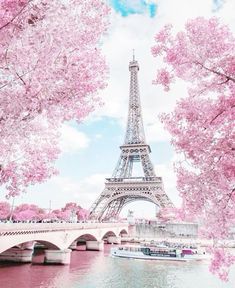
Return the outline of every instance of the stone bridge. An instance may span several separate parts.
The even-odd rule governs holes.
[[[128,223],[0,223],[0,261],[27,262],[32,262],[32,256],[35,244],[38,243],[42,244],[47,248],[45,251],[45,263],[53,263],[70,264],[70,259],[71,249],[76,249],[77,243],[78,241],[86,243],[86,250],[103,250],[104,240],[107,240],[108,243],[119,243],[121,236],[128,233]]]

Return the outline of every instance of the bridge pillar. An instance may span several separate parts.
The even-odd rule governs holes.
[[[70,264],[71,256],[71,249],[66,249],[62,250],[45,250],[45,254],[44,263],[47,264]]]
[[[23,263],[27,263],[32,262],[32,259],[33,249],[22,249],[17,247],[13,247],[5,251],[0,254],[0,262],[4,262],[5,261],[10,262]]]
[[[107,243],[110,244],[121,244],[121,238],[116,236],[108,236],[107,239]]]
[[[86,241],[86,250],[102,251],[104,250],[104,241]]]

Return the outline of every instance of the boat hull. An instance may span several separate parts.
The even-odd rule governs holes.
[[[168,261],[178,261],[182,262],[197,261],[203,260],[205,259],[204,255],[197,255],[193,256],[189,255],[172,257],[168,256],[162,256],[146,255],[140,252],[130,252],[122,250],[121,251],[115,248],[111,248],[111,256],[116,257],[123,258],[136,259],[149,260]]]

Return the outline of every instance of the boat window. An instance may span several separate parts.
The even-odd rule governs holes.
[[[144,253],[142,254],[149,255],[150,255],[150,249],[148,248],[141,248],[140,250]]]

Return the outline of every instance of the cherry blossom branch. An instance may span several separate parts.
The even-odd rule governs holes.
[[[213,73],[226,78],[226,79],[225,83],[229,81],[230,80],[233,82],[235,82],[235,79],[225,74],[215,70],[209,68],[205,66],[201,63],[197,61],[195,61],[194,64],[199,65],[206,70]]]
[[[228,110],[223,110],[215,116],[210,122],[211,125],[214,120],[215,120],[226,111]],[[234,108],[235,106],[234,105],[229,108]]]
[[[25,4],[17,14],[16,12],[16,15],[9,21],[2,26],[1,25],[0,30],[4,29],[6,27],[12,23],[25,9],[29,4],[31,1],[34,1],[32,0],[28,0],[28,3]]]
[[[15,71],[15,73],[17,76],[17,77],[9,82],[8,82],[5,84],[1,86],[0,85],[0,90],[3,88],[16,81],[19,79],[24,83],[25,86],[26,84],[22,77],[23,77],[28,74],[35,70],[35,66],[34,68],[26,72],[21,75],[17,74],[19,73]]]

